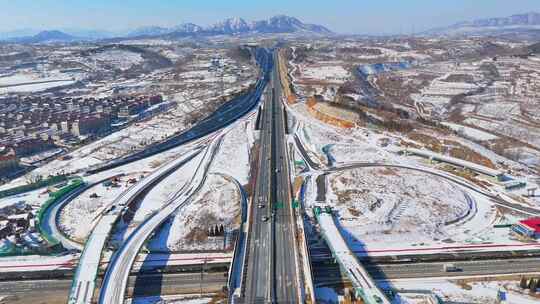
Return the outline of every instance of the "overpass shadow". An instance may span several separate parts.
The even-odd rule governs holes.
[[[377,286],[382,290],[391,302],[396,298],[396,292],[398,290],[390,281],[384,270],[377,266],[373,258],[368,255],[365,243],[363,242],[341,226],[337,220],[338,215],[334,214],[336,225],[340,233],[347,243],[349,247],[355,254],[356,258],[376,282]],[[332,262],[326,263],[322,265],[314,265],[314,278],[316,286],[331,286],[339,290],[345,290],[347,287],[354,295],[354,290],[350,284],[346,284],[341,278],[346,276],[345,270],[341,267],[336,259],[332,257]],[[324,303],[338,303],[337,293],[334,299],[328,297],[327,293],[323,292]],[[321,240],[324,240],[325,247],[330,251],[328,244],[321,235]]]
[[[133,297],[152,296],[160,296],[164,291],[164,272],[166,269],[168,261],[171,255],[170,251],[158,250],[155,255],[148,254],[142,263],[140,270],[137,272],[133,286]],[[174,217],[169,217],[156,231],[158,232],[151,237],[146,245],[153,248],[152,244],[158,245],[154,247],[166,248],[166,240],[168,239]],[[161,303],[159,298],[156,303]]]
[[[356,237],[347,230],[340,225],[337,226],[341,234],[355,255],[357,259],[366,269],[366,270],[375,281],[378,287],[382,290],[391,302],[395,298],[397,289],[391,282],[389,278],[382,268],[377,265],[372,257],[370,257],[367,251],[367,248],[364,242]]]

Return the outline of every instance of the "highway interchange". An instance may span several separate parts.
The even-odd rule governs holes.
[[[244,96],[240,103],[229,103],[220,109],[222,114],[216,114],[203,121],[200,128],[185,133],[180,137],[132,157],[110,164],[96,172],[158,153],[194,138],[214,134],[205,147],[201,146],[152,175],[145,182],[135,186],[119,197],[114,205],[125,206],[162,175],[178,168],[189,159],[201,153],[203,157],[190,183],[181,187],[164,208],[141,223],[115,253],[106,271],[99,294],[99,303],[121,303],[135,282],[129,277],[134,261],[145,242],[172,213],[190,201],[203,185],[213,158],[229,125],[252,110],[262,94],[266,92],[259,120],[260,131],[259,142],[258,167],[254,192],[249,205],[247,235],[244,252],[238,259],[243,259],[240,294],[236,301],[240,303],[302,303],[304,283],[301,279],[295,234],[296,230],[293,213],[286,128],[286,106],[283,102],[278,67],[271,63],[276,61],[276,52],[259,49],[256,51],[262,74],[252,93]],[[72,297],[70,303],[90,303],[95,296],[94,291],[97,280],[99,261],[112,228],[121,213],[119,209],[101,217],[99,228],[94,231],[84,249],[78,269],[72,282],[67,280],[32,280],[24,282],[0,282],[0,294],[7,293],[16,295],[67,292],[71,287]],[[430,277],[470,277],[474,276],[528,274],[540,272],[540,260],[536,258],[498,259],[454,262],[459,271],[449,273],[443,270],[445,262],[374,263],[363,262],[370,275],[377,280],[416,279]],[[172,273],[156,274],[161,277],[158,288],[152,285],[153,275],[138,275],[138,286],[149,285],[135,293],[146,294],[161,290],[193,290],[205,286],[207,290],[218,291],[227,285],[227,276],[223,273],[209,273],[202,276],[198,273]],[[296,134],[291,136],[308,168],[318,173],[327,173],[363,167],[380,166],[393,166],[421,170],[404,166],[386,164],[360,163],[322,169],[318,163],[313,161]],[[336,264],[319,261],[313,264],[314,284],[319,287],[346,281]],[[536,209],[515,205],[489,193],[483,193],[501,205],[532,214],[540,214]],[[469,183],[444,173],[426,169],[426,173],[438,175],[475,191]]]

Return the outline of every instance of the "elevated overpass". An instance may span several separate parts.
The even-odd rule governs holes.
[[[318,207],[315,210],[315,214],[319,223],[322,233],[331,250],[333,255],[351,282],[355,290],[356,296],[361,298],[367,304],[389,304],[391,303],[381,290],[377,286],[375,281],[370,275],[364,267],[358,260],[353,252],[349,247],[340,232],[332,214],[332,210],[328,207],[323,210]]]
[[[175,170],[200,153],[201,149],[197,149],[188,153],[169,163],[162,166],[151,174],[123,192],[120,196],[116,198],[110,207],[100,219],[91,233],[83,249],[73,280],[72,286],[68,300],[68,304],[90,304],[93,296],[94,290],[102,253],[113,229],[113,227],[123,213],[124,208],[142,193],[151,187],[163,177]]]
[[[209,146],[205,149],[204,154],[190,182],[186,183],[171,199],[164,207],[141,223],[122,245],[113,256],[107,268],[102,285],[99,299],[99,303],[107,303],[114,304],[123,302],[125,297],[129,274],[137,256],[144,244],[157,229],[162,224],[170,217],[172,213],[190,202],[192,198],[202,187],[205,181],[209,167],[221,142],[222,136],[217,136]]]

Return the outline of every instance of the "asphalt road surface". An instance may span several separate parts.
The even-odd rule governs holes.
[[[204,273],[201,277],[201,273],[187,273],[156,275],[142,275],[138,277],[130,277],[128,285],[130,289],[137,285],[136,296],[156,296],[162,294],[189,293],[198,293],[202,287],[203,292],[220,292],[227,282],[227,273],[219,272],[214,273]],[[67,279],[61,280],[42,280],[20,281],[0,282],[0,298],[6,296],[5,303],[28,304],[32,303],[63,304],[67,302],[68,293],[71,286],[71,280]]]
[[[292,216],[290,210],[291,199],[290,194],[290,183],[285,138],[285,128],[284,107],[281,101],[281,86],[278,75],[277,67],[274,63],[269,87],[263,108],[261,128],[259,167],[254,198],[251,210],[250,234],[248,243],[247,270],[245,281],[244,303],[298,303],[298,292],[295,253],[295,242],[291,224]]]
[[[272,74],[272,85],[274,89],[273,103],[274,109],[273,117],[274,129],[274,140],[272,144],[274,151],[274,163],[275,185],[276,200],[272,202],[274,204],[275,214],[273,218],[274,224],[274,275],[275,301],[278,303],[297,303],[298,299],[297,272],[295,252],[295,242],[292,222],[293,218],[291,211],[290,177],[289,176],[285,128],[286,124],[284,114],[284,106],[281,100],[282,96],[278,70],[278,65],[276,64]],[[277,62],[277,53],[276,51],[274,61]]]
[[[426,278],[455,277],[466,277],[496,275],[503,275],[526,274],[540,273],[540,259],[536,258],[529,258],[525,259],[512,259],[490,260],[474,261],[452,262],[456,267],[457,271],[448,272],[444,271],[445,262],[420,263],[404,264],[365,264],[366,269],[374,279],[379,280],[414,279]],[[318,285],[340,281],[345,281],[348,279],[341,272],[338,265],[318,265],[313,267],[314,271],[315,283]]]
[[[265,303],[269,302],[271,295],[270,277],[271,254],[271,221],[265,220],[271,216],[269,204],[272,198],[270,191],[271,177],[271,158],[272,114],[271,110],[272,104],[272,95],[268,89],[263,108],[260,138],[261,146],[259,157],[259,168],[257,176],[255,193],[251,206],[251,216],[247,254],[247,273],[245,281],[245,303]]]

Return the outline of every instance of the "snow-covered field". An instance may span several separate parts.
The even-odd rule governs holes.
[[[212,302],[212,297],[195,296],[183,295],[181,296],[161,296],[143,297],[139,297],[125,301],[125,304],[207,304]]]
[[[487,244],[491,246],[524,246],[525,244],[512,237],[507,228],[492,228],[496,224],[513,223],[526,217],[518,214],[509,214],[497,208],[485,197],[438,177],[408,169],[386,168],[358,168],[328,175],[327,182],[326,204],[333,207],[340,221],[342,232],[353,250],[360,254],[383,252],[390,250],[408,251],[458,248],[462,246]],[[316,206],[316,185],[313,179],[306,191],[306,207]]]
[[[73,75],[61,73],[58,71],[50,71],[46,73],[39,73],[33,70],[25,70],[14,74],[0,78],[0,94],[4,94],[16,92],[37,92],[61,86],[69,85],[75,83],[76,79]],[[82,77],[79,74],[77,78]]]
[[[114,200],[118,196],[130,186],[127,180],[132,178],[139,179],[141,174],[134,173],[119,178],[119,182],[117,187],[106,186],[99,184],[88,189],[64,207],[60,213],[60,228],[70,239],[83,243],[89,235],[90,232],[102,213],[111,205]],[[95,198],[89,197],[94,194],[98,195]]]
[[[174,197],[176,193],[190,181],[195,171],[203,156],[201,153],[183,166],[172,173],[150,190],[140,204],[135,214],[134,219],[135,222],[142,222],[147,216],[160,209]]]
[[[39,208],[49,197],[48,193],[46,188],[42,188],[16,195],[0,198],[0,208],[8,207],[19,203],[26,204],[30,205],[35,208]]]
[[[310,66],[304,67],[301,71],[303,77],[310,79],[318,80],[341,81],[351,78],[352,74],[337,63],[335,65],[327,63],[323,65],[321,64]]]
[[[335,173],[328,176],[328,185],[327,202],[336,209],[344,229],[353,248],[359,252],[371,252],[400,248],[407,250],[422,247],[427,249],[480,244],[490,244],[519,247],[525,245],[511,236],[508,229],[494,229],[493,225],[501,223],[514,223],[525,216],[513,215],[499,209],[484,197],[444,179],[425,173],[403,169],[364,168]],[[366,128],[341,129],[320,122],[307,113],[302,105],[295,105],[289,108],[297,120],[296,133],[313,159],[324,166],[328,163],[339,166],[357,162],[398,164],[426,168],[432,166],[421,159],[401,156],[395,153],[403,138],[399,135]],[[504,163],[519,171],[524,167],[467,140],[454,135],[447,135],[444,139],[456,141],[491,160],[494,164]],[[313,178],[307,189],[307,207],[316,201],[316,185]],[[492,138],[491,134],[470,128],[469,134],[485,140]]]
[[[520,108],[520,104],[515,102],[491,102],[480,105],[479,110],[476,112],[481,115],[497,118],[507,118],[511,115],[518,115],[521,113]]]
[[[226,232],[239,228],[241,210],[240,201],[241,197],[234,183],[220,175],[210,174],[207,179],[199,195],[190,203],[186,206],[178,210],[170,220],[164,224],[160,230],[149,243],[148,247],[153,250],[168,251],[191,250],[223,250],[225,245],[225,240],[221,237],[212,237],[206,235],[208,229],[217,225],[223,225]]]
[[[449,281],[441,279],[436,279],[432,280],[422,280],[400,281],[392,282],[393,288],[409,290],[422,290],[431,291],[446,303],[497,303],[497,295],[499,291],[506,293],[507,300],[500,303],[515,304],[531,304],[540,302],[540,297],[528,294],[527,290],[520,290],[518,281],[465,281],[461,282],[457,281]],[[418,304],[425,303],[425,297],[419,296],[414,297],[405,293],[398,295],[403,299],[401,303],[407,303]]]
[[[250,164],[249,153],[254,141],[254,137],[253,133],[255,116],[253,116],[245,121],[239,123],[226,134],[222,143],[220,149],[213,162],[211,167],[211,171],[226,174],[236,179],[239,183],[243,185],[247,184],[249,176]]]
[[[330,175],[327,197],[327,202],[338,210],[341,221],[350,233],[360,241],[368,243],[376,240],[381,241],[388,236],[389,240],[383,243],[391,243],[397,236],[403,242],[421,242],[426,239],[445,239],[449,237],[446,232],[445,223],[450,222],[465,216],[470,210],[469,199],[464,191],[439,178],[411,170],[388,168],[364,168]]]
[[[442,124],[449,127],[453,130],[465,137],[468,138],[479,141],[483,141],[496,139],[498,138],[497,136],[484,131],[473,128],[466,126],[461,125],[452,123],[444,123]]]
[[[140,64],[144,60],[140,54],[128,51],[122,50],[118,50],[110,49],[105,51],[97,53],[91,56],[91,60],[103,62],[111,65],[115,68],[122,70],[126,70],[130,68],[135,65]]]

